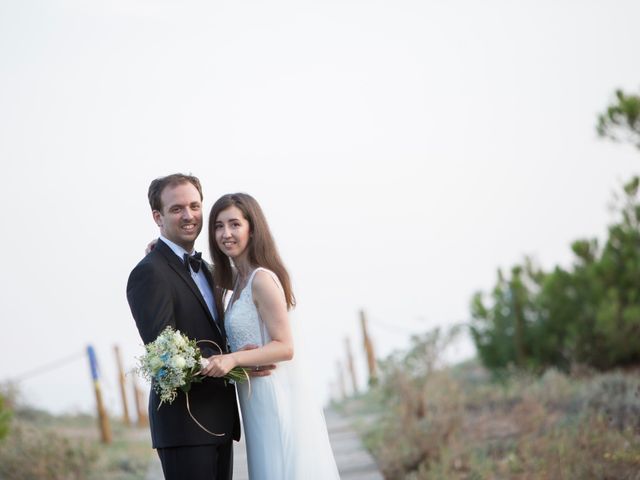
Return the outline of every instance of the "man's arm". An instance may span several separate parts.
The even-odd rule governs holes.
[[[145,344],[152,342],[169,325],[175,327],[175,321],[172,303],[172,294],[168,283],[161,273],[149,261],[138,265],[130,274],[127,286],[127,297],[131,311],[142,339]]]

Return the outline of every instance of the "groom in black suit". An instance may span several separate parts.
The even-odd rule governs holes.
[[[214,341],[226,352],[227,344],[223,320],[222,291],[214,286],[211,274],[206,264],[192,248],[202,228],[202,192],[199,180],[192,176],[175,174],[154,180],[150,185],[148,195],[154,219],[160,230],[161,235],[154,249],[131,272],[127,287],[127,298],[140,335],[145,344],[153,341],[169,325],[193,339]],[[232,478],[232,439],[240,440],[240,426],[234,386],[220,378],[206,377],[203,382],[194,384],[189,393],[189,406],[192,414],[206,429],[221,436],[213,436],[198,425],[189,415],[185,394],[180,391],[174,403],[159,405],[159,397],[152,389],[149,402],[149,411],[152,445],[157,450],[166,480],[207,480]],[[203,358],[220,353],[213,348],[202,346]]]

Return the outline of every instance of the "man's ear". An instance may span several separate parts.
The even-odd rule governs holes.
[[[157,210],[153,210],[152,212],[153,218],[158,227],[162,227],[163,225],[163,220],[161,212]]]

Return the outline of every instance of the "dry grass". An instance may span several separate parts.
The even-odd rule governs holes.
[[[541,377],[514,374],[502,383],[495,383],[474,363],[463,367],[429,371],[418,379],[396,368],[381,388],[340,405],[349,414],[357,416],[366,410],[368,421],[362,421],[357,425],[388,480],[451,479],[554,479],[601,479],[632,480],[640,478],[640,378],[634,373],[612,373],[576,378],[552,371]]]
[[[79,480],[88,479],[88,474],[98,455],[97,449],[85,443],[62,436],[49,429],[41,430],[32,425],[22,422],[16,422],[12,427],[9,437],[0,446],[0,477],[4,479],[45,479],[58,480],[75,479]]]
[[[7,438],[0,442],[0,479],[7,480],[143,480],[153,451],[150,446],[148,429],[128,428],[118,422],[112,421],[113,442],[106,446],[101,443],[96,419],[87,415],[55,416],[33,409],[23,408],[16,411]]]

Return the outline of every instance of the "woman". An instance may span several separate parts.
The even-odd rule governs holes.
[[[254,198],[244,193],[224,195],[212,207],[209,220],[209,241],[215,267],[214,278],[216,284],[233,291],[225,316],[225,328],[232,353],[210,357],[210,362],[201,373],[219,378],[236,366],[250,367],[278,363],[278,367],[269,376],[252,378],[250,389],[248,384],[237,385],[245,434],[250,480],[338,479],[338,473],[329,442],[322,411],[313,407],[315,399],[305,384],[306,377],[294,359],[294,342],[287,311],[296,304],[288,274],[279,256],[263,212]],[[240,350],[249,345],[259,345],[256,349]],[[234,275],[231,259],[236,270]]]

